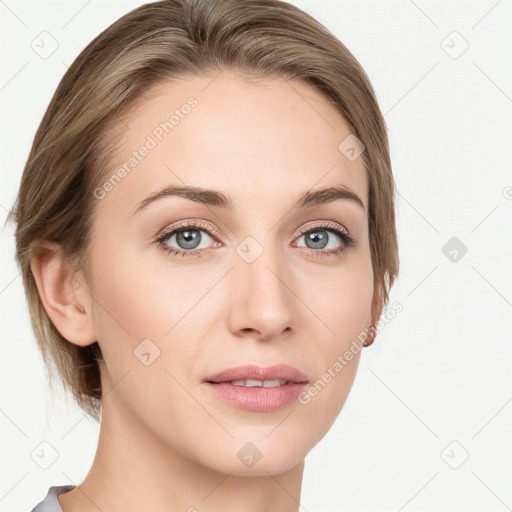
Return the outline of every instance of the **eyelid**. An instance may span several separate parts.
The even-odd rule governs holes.
[[[214,226],[214,225],[206,221],[194,219],[188,220],[179,221],[159,231],[154,237],[158,240],[164,238],[168,235],[175,231],[181,230],[183,228],[191,227],[204,229],[208,232],[210,232],[220,238],[221,236],[218,230]]]
[[[326,221],[312,221],[305,226],[300,228],[298,231],[302,235],[313,229],[326,228],[332,228],[340,231],[346,234],[346,235],[350,235],[350,232],[342,225],[338,223],[333,221],[328,220]]]
[[[175,223],[159,231],[154,237],[154,239],[161,239],[173,232],[181,229],[182,228],[193,227],[206,229],[206,231],[210,231],[219,238],[221,238],[220,232],[216,229],[214,225],[206,221],[195,219],[189,220],[185,220]],[[325,221],[311,221],[304,226],[298,229],[298,232],[302,235],[313,229],[324,228],[331,228],[339,230],[350,236],[350,232],[342,225],[336,222],[329,220]],[[295,234],[293,240],[295,240]]]

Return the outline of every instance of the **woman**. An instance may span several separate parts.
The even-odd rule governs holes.
[[[399,267],[394,208],[394,186],[385,124],[367,75],[347,48],[323,26],[295,6],[279,0],[167,0],[141,6],[116,21],[86,47],[63,77],[40,125],[24,171],[15,207],[17,260],[21,268],[34,331],[46,362],[53,364],[80,406],[101,424],[97,453],[87,477],[78,485],[55,485],[33,511],[229,510],[290,512],[299,510],[305,455],[323,438],[342,409],[354,381],[362,347],[370,345]]]

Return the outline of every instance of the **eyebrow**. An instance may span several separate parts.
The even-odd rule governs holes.
[[[169,185],[153,193],[139,203],[132,214],[133,215],[145,208],[150,204],[160,199],[170,197],[181,197],[201,204],[218,207],[231,210],[235,209],[235,203],[231,196],[225,194],[219,191],[192,186],[187,186]],[[344,186],[333,186],[331,187],[306,191],[302,193],[292,205],[290,209],[301,208],[308,208],[333,202],[337,200],[348,200],[354,202],[366,212],[365,205],[358,195]]]

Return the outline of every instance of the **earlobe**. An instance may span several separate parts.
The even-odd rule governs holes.
[[[37,286],[40,299],[45,311],[56,328],[65,339],[77,345],[84,346],[94,343],[97,339],[92,323],[91,298],[85,284],[81,281],[80,276],[72,272],[69,266],[63,261],[61,252],[57,244],[43,243],[31,259],[30,266]]]

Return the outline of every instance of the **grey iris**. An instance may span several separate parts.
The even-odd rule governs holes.
[[[199,245],[201,240],[201,236],[199,230],[187,230],[176,233],[176,237],[177,241],[181,248],[186,249],[194,249]]]
[[[311,248],[320,249],[324,248],[326,246],[328,238],[327,232],[324,230],[316,230],[305,235],[306,241],[306,245]],[[308,245],[308,242],[312,242],[312,245]]]

